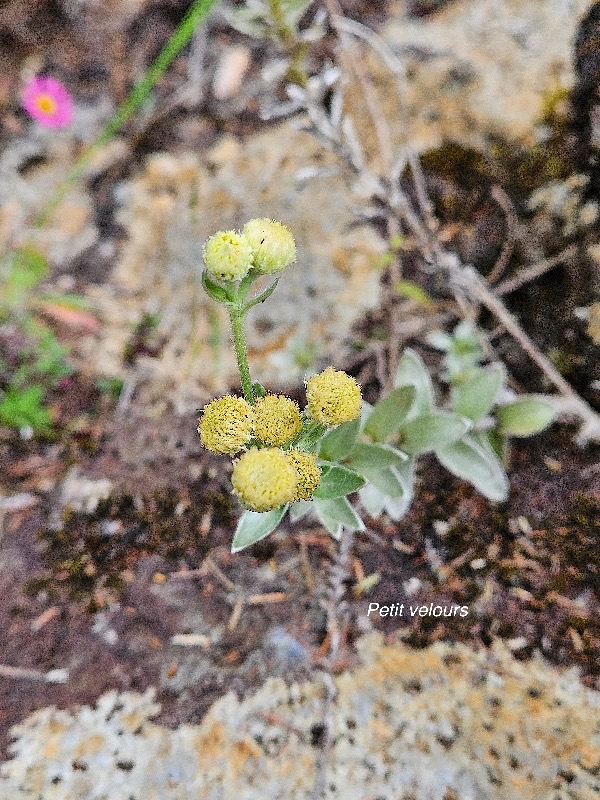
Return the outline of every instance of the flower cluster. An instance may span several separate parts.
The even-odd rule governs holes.
[[[335,371],[331,366],[323,372],[310,378],[307,382],[307,399],[310,416],[319,423],[329,426],[333,426],[354,420],[359,416],[361,408],[361,394],[359,386],[354,379],[342,371]]]
[[[253,434],[255,417],[253,408],[245,399],[230,396],[225,396],[215,400],[207,405],[199,421],[198,430],[202,445],[215,453],[233,455],[237,453],[248,444]]]
[[[203,258],[207,272],[211,277],[221,281],[229,282],[243,279],[252,268],[259,274],[270,274],[280,272],[296,260],[296,248],[294,240],[288,228],[280,222],[265,218],[257,218],[249,221],[241,233],[229,230],[217,232],[206,241],[203,251]]]
[[[207,405],[199,421],[198,430],[203,446],[216,453],[231,455],[244,451],[234,462],[232,480],[234,491],[248,509],[260,512],[268,511],[299,500],[310,500],[321,479],[321,472],[314,454],[303,449],[303,431],[317,424],[326,428],[356,419],[361,412],[361,395],[359,386],[354,379],[344,373],[329,368],[308,380],[307,407],[301,414],[298,404],[286,396],[268,394],[257,399],[254,405],[241,398],[226,396],[216,399]]]

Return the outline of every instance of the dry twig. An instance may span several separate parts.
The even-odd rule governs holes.
[[[502,284],[497,292],[493,291],[471,265],[462,264],[456,255],[445,248],[435,233],[438,225],[428,217],[427,193],[424,179],[415,154],[410,157],[411,172],[418,204],[417,209],[402,187],[397,174],[392,181],[372,172],[366,164],[361,143],[357,140],[354,126],[349,115],[338,115],[339,119],[327,114],[314,96],[305,93],[306,110],[311,121],[313,131],[324,144],[348,164],[351,170],[357,173],[362,187],[369,186],[373,196],[416,240],[424,262],[424,269],[437,272],[445,277],[459,305],[467,315],[471,315],[475,304],[479,303],[486,307],[563,396],[551,398],[558,413],[579,418],[583,422],[576,441],[583,445],[591,440],[600,441],[600,416],[574,390],[533,342],[502,301],[500,294],[515,288],[515,282]],[[333,25],[339,34],[342,47],[349,51],[347,31],[357,35],[386,55],[386,62],[397,78],[399,98],[403,98],[403,72],[401,64],[374,33],[355,23],[343,21],[336,0],[325,0]],[[378,113],[368,93],[365,97],[371,116]],[[391,162],[395,165],[404,163],[402,157]],[[386,144],[384,161],[390,160]]]
[[[342,638],[340,620],[348,605],[342,600],[345,592],[344,582],[347,577],[351,558],[354,536],[353,530],[343,531],[337,552],[331,564],[328,584],[322,604],[327,616],[327,633],[329,640],[329,651],[324,662],[324,669],[321,676],[325,689],[323,713],[323,734],[321,747],[316,761],[315,776],[311,800],[320,800],[325,794],[327,766],[333,743],[333,706],[337,692],[333,676],[333,668],[338,658]]]

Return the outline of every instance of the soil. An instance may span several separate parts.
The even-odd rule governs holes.
[[[195,419],[166,412],[156,420],[134,402],[120,415],[112,398],[75,372],[57,387],[50,401],[57,435],[49,439],[23,440],[16,431],[0,429],[1,490],[5,496],[31,492],[31,505],[0,516],[0,624],[3,665],[43,671],[67,668],[67,683],[0,677],[0,756],[6,758],[10,727],[38,707],[92,703],[108,688],[140,690],[156,684],[162,709],[158,722],[170,726],[199,721],[213,700],[231,689],[243,696],[274,673],[293,680],[319,666],[328,646],[320,594],[335,550],[334,543],[316,524],[284,524],[276,534],[235,557],[228,552],[238,510],[229,492],[228,460],[207,454],[199,445]],[[496,636],[507,640],[519,658],[528,658],[537,650],[558,666],[578,666],[587,684],[600,688],[600,557],[596,542],[600,529],[600,446],[576,447],[572,428],[557,426],[539,437],[511,444],[509,501],[495,507],[429,459],[421,460],[415,503],[401,523],[369,520],[367,531],[356,536],[352,571],[346,585],[347,618],[339,670],[353,664],[352,642],[370,625],[420,648],[440,638],[487,646]],[[24,117],[10,99],[18,95],[18,67],[33,53],[84,97],[108,86],[115,102],[124,98],[130,76],[156,55],[157,42],[166,40],[189,4],[180,0],[142,2],[133,18],[119,17],[111,50],[94,46],[94,28],[82,36],[82,21],[67,16],[59,3],[10,1],[0,9],[0,37],[10,62],[9,80],[0,81],[2,139],[24,132]],[[200,108],[184,109],[130,133],[139,156],[156,148],[175,150],[208,145],[222,129],[248,136],[262,124],[253,105],[226,118],[216,113],[209,96]],[[65,510],[59,487],[68,473],[111,482],[110,494],[88,513]],[[569,350],[581,355],[570,377],[597,409],[600,397],[589,386],[599,361],[582,329],[569,338]],[[467,606],[468,617],[367,617],[369,603]],[[126,164],[98,179],[93,187],[98,222],[105,239],[119,234],[111,213],[110,187],[132,168]],[[367,343],[386,337],[394,301],[388,298],[380,311],[355,328],[356,341]],[[515,309],[531,320],[543,348],[564,341],[560,319],[544,329],[533,320],[532,297],[525,292],[515,298]],[[361,377],[367,399],[375,400],[380,390],[375,357],[366,346],[363,358],[343,366]],[[107,264],[89,259],[72,269],[81,285],[107,279]],[[345,9],[368,24],[376,24],[383,4],[351,2]],[[519,356],[509,365],[522,385],[537,390],[535,372]],[[535,290],[555,300],[574,277],[562,273],[566,285],[549,278]],[[157,88],[158,101],[172,89],[169,83],[185,65],[176,62]],[[363,597],[356,589],[364,576],[379,575],[379,582]],[[501,245],[493,225],[480,229],[492,249]],[[233,36],[215,21],[212,35]],[[272,53],[261,44],[251,44],[266,60]],[[171,637],[183,634],[197,637],[182,645]],[[183,125],[200,113],[203,125]],[[427,13],[431,4],[419,3],[415,13]],[[490,221],[497,210],[478,208]],[[318,57],[327,56],[329,44],[324,42]]]
[[[319,602],[335,546],[318,526],[285,525],[273,536],[240,555],[228,554],[237,511],[228,493],[227,461],[200,450],[193,420],[166,415],[158,421],[146,420],[134,407],[126,419],[116,422],[112,408],[77,420],[77,433],[65,426],[57,442],[25,445],[16,434],[4,434],[1,449],[6,493],[31,492],[42,501],[27,510],[6,514],[0,552],[0,590],[6,599],[0,610],[4,664],[41,670],[68,668],[70,678],[63,686],[25,679],[0,681],[0,730],[4,755],[10,727],[37,707],[92,703],[108,688],[140,690],[158,685],[162,723],[169,725],[198,721],[211,703],[225,691],[249,692],[272,673],[299,679],[320,663],[326,644],[325,618]],[[537,649],[555,664],[580,667],[587,685],[600,687],[600,562],[596,542],[600,527],[599,447],[580,450],[572,442],[572,432],[563,428],[512,446],[510,501],[495,507],[429,460],[421,461],[417,498],[408,515],[398,524],[370,520],[367,532],[357,536],[346,595],[349,608],[341,668],[353,663],[352,643],[368,624],[420,648],[440,638],[485,646],[498,636],[512,642],[519,657],[527,658]],[[114,489],[93,513],[60,512],[59,482],[74,464],[87,479],[111,478]],[[370,602],[469,606],[468,617],[366,617]],[[198,632],[215,640],[194,648],[173,645],[173,635]],[[357,580],[375,573],[381,580],[366,597],[356,597]],[[78,393],[88,409],[90,388],[74,381],[67,392],[75,406]],[[236,624],[232,617],[237,596],[258,597],[259,602],[245,604]]]

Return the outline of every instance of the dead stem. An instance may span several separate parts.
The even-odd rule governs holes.
[[[333,733],[334,721],[333,708],[337,691],[333,676],[333,667],[338,659],[341,640],[341,630],[340,619],[345,610],[346,604],[343,600],[345,591],[344,582],[348,576],[348,569],[351,559],[354,535],[354,531],[344,531],[337,552],[330,565],[329,578],[322,604],[327,616],[327,633],[329,640],[329,651],[324,660],[324,669],[320,676],[324,684],[325,692],[323,707],[323,733],[322,744],[316,761],[314,782],[311,800],[321,800],[325,793],[327,767],[333,743]]]
[[[376,135],[385,173],[390,174],[392,170],[393,160],[393,150],[389,128],[386,122],[377,94],[360,57],[356,52],[354,44],[342,26],[337,23],[342,16],[342,11],[337,0],[324,0],[332,24],[338,35],[342,49],[347,57],[347,63],[356,76],[360,84]]]
[[[490,285],[496,283],[505,272],[513,252],[516,241],[517,217],[512,202],[504,190],[498,185],[494,185],[491,190],[491,196],[501,208],[505,216],[507,229],[505,238],[500,255],[491,271],[487,276],[487,280]]]
[[[541,276],[552,269],[562,264],[577,253],[577,245],[571,245],[554,256],[540,261],[520,271],[514,278],[508,279],[499,284],[494,287],[494,293],[498,296],[502,296],[518,289]]]

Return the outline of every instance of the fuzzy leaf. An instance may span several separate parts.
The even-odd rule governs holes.
[[[395,387],[414,386],[416,393],[413,405],[408,414],[406,419],[412,419],[433,408],[435,400],[433,385],[428,370],[419,355],[410,348],[406,348],[398,365],[395,382]]]
[[[358,443],[353,450],[347,464],[356,472],[371,483],[388,497],[401,497],[404,493],[402,483],[393,471],[394,467],[402,467],[408,458],[404,453],[388,445]]]
[[[392,434],[397,432],[410,411],[416,396],[416,390],[414,386],[403,386],[395,389],[389,394],[378,401],[364,426],[364,432],[370,436],[377,442],[383,442]]]
[[[320,484],[313,493],[314,498],[332,499],[345,496],[356,491],[364,485],[365,480],[356,473],[344,467],[337,465],[332,466],[326,466],[322,468],[322,475]]]
[[[452,394],[452,407],[454,411],[475,421],[480,419],[490,412],[493,407],[499,392],[503,385],[505,378],[505,370],[502,364],[494,364],[484,369],[477,369],[475,373],[453,387]]]
[[[244,307],[243,312],[245,313],[249,310],[256,305],[264,302],[274,291],[278,284],[279,279],[277,279],[264,291],[257,296],[250,300]]]
[[[410,507],[414,493],[414,459],[403,463],[401,468],[393,467],[389,470],[401,485],[401,492],[395,497],[390,496],[389,492],[382,491],[378,486],[371,483],[359,490],[359,498],[366,511],[373,517],[379,517],[384,510],[392,520],[397,521],[403,517]]]
[[[354,446],[360,427],[360,420],[356,419],[351,422],[345,423],[340,425],[326,434],[320,441],[319,452],[320,457],[326,460],[333,461],[339,461],[348,456]]]
[[[267,392],[264,386],[260,382],[256,381],[252,383],[252,393],[256,399],[261,398],[266,396]]]
[[[364,530],[364,524],[345,497],[333,499],[315,499],[313,502],[315,507],[315,511],[320,522],[334,538],[339,539],[344,528],[355,530]]]
[[[324,425],[310,419],[304,419],[301,431],[291,444],[292,446],[310,453],[314,453],[318,451],[320,441],[329,429]]]
[[[387,468],[393,466],[401,466],[404,462],[408,460],[408,456],[399,450],[389,445],[383,444],[370,444],[359,442],[355,446],[351,452],[350,456],[346,463],[349,467],[360,474],[362,474],[360,470],[364,468],[373,468],[378,469]]]
[[[546,402],[536,397],[526,396],[515,401],[499,407],[496,411],[496,416],[498,420],[501,433],[511,436],[524,437],[538,433],[551,424],[555,415],[554,409]]]
[[[471,436],[466,436],[461,440],[443,449],[436,449],[436,456],[443,466],[460,478],[469,482],[486,497],[493,501],[504,501],[508,498],[509,485],[507,476],[499,459],[489,446],[485,445]]]
[[[422,415],[404,424],[401,429],[402,442],[401,447],[409,453],[417,455],[448,446],[458,440],[468,431],[470,426],[468,420],[452,412],[444,411],[435,411]]]
[[[394,498],[389,498],[386,502],[386,510],[391,519],[398,521],[408,510],[414,497],[415,475],[415,463],[416,459],[412,458],[400,465],[392,468],[392,472],[400,482],[402,486],[403,492],[401,496]]]
[[[228,290],[209,277],[208,273],[205,270],[202,274],[202,283],[203,287],[209,296],[214,300],[222,304],[227,304],[231,303],[232,299]]]
[[[289,506],[285,505],[271,511],[265,512],[244,511],[238,523],[232,544],[231,552],[236,553],[252,545],[262,539],[275,530],[281,521],[288,507]]]
[[[383,512],[386,502],[386,495],[378,489],[373,484],[368,484],[359,490],[359,495],[360,501],[367,514],[373,518],[379,517]]]
[[[402,484],[394,472],[392,468],[379,469],[364,467],[361,473],[370,483],[390,498],[398,498],[404,496],[404,490]]]
[[[313,505],[311,501],[300,500],[290,505],[289,513],[290,521],[294,523],[301,519],[313,510]]]

